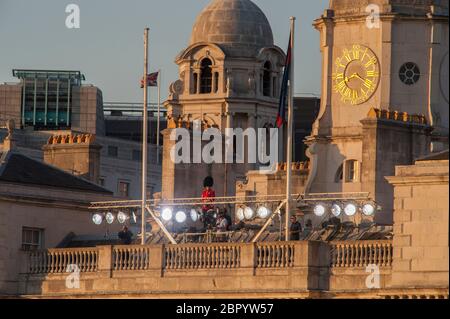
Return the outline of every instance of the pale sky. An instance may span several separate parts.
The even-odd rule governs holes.
[[[162,97],[166,98],[169,84],[177,78],[177,67],[174,62],[175,56],[187,46],[195,18],[210,0],[41,0],[37,1],[23,0],[0,0],[0,83],[16,81],[11,72],[14,68],[25,69],[80,70],[86,77],[86,82],[98,86],[103,92],[104,102],[141,102],[143,93],[138,87],[143,68],[143,30],[147,25],[150,29],[150,70],[163,69]],[[313,20],[319,17],[328,5],[329,0],[253,0],[266,14],[273,29],[275,44],[286,50],[289,33],[289,16],[297,16],[296,49],[296,93],[309,93],[320,94],[321,57],[319,47],[319,33],[312,26]],[[64,9],[72,2],[80,7],[81,19],[80,29],[68,29],[65,25],[67,14]],[[151,91],[151,100],[155,102],[156,92]]]

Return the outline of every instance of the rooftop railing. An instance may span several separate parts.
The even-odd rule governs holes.
[[[169,271],[203,269],[236,269],[240,268],[269,269],[283,269],[304,266],[308,266],[308,262],[315,262],[305,257],[305,250],[310,248],[311,243],[320,243],[318,242],[300,242],[225,243],[197,244],[130,246],[100,246],[93,248],[50,249],[30,253],[27,270],[28,274],[59,274],[69,272],[70,265],[76,265],[81,273],[87,273],[105,270],[116,271],[146,271],[150,270]],[[321,243],[320,249],[327,249],[329,267],[344,268],[358,268],[373,264],[383,267],[389,267],[392,263],[392,242],[388,240],[373,241],[341,242]]]

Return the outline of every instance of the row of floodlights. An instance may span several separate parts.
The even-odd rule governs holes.
[[[138,222],[137,221],[136,213],[132,211],[131,213],[126,213],[122,211],[118,211],[116,214],[111,212],[101,213],[95,213],[92,217],[92,222],[96,225],[101,225],[105,220],[107,224],[113,224],[116,219],[120,224],[124,224],[129,220],[130,220],[134,223]]]
[[[376,212],[379,209],[375,203],[371,202],[365,203],[361,206],[351,202],[346,204],[338,203],[334,203],[330,205],[323,203],[319,203],[314,206],[314,214],[319,217],[324,216],[327,212],[331,212],[332,216],[338,217],[342,215],[343,213],[348,216],[354,216],[356,213],[361,212],[366,216],[373,216]]]
[[[271,210],[264,206],[259,206],[256,212],[251,207],[245,206],[239,206],[236,212],[236,218],[240,221],[247,220],[251,220],[257,217],[263,219],[267,219],[271,214]],[[187,221],[187,214],[183,209],[177,210],[175,214],[173,208],[167,207],[162,209],[161,213],[161,217],[164,221],[168,222],[175,218],[175,221],[181,224]],[[189,215],[192,222],[196,222],[200,219],[201,215],[195,208],[192,208]],[[217,218],[216,213],[214,213],[214,217]]]
[[[237,208],[236,212],[236,216],[237,220],[241,221],[248,220],[252,220],[256,218],[257,217],[261,219],[265,219],[269,217],[270,216],[272,212],[271,211],[268,207],[264,206],[259,206],[256,210],[256,211],[252,208],[248,206],[241,206]]]
[[[181,224],[182,223],[186,222],[187,218],[187,213],[183,210],[181,209],[177,210],[175,214],[173,208],[169,207],[166,207],[162,209],[161,213],[161,217],[164,221],[168,222],[172,220],[175,216],[175,221]],[[200,218],[200,214],[196,209],[192,208],[190,211],[190,217],[193,222],[197,222]]]

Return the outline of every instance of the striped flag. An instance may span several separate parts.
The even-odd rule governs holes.
[[[287,53],[284,73],[282,83],[280,96],[279,107],[278,113],[276,121],[276,127],[281,128],[285,123],[285,113],[288,100],[288,96],[289,86],[288,84],[290,76],[292,59],[291,52],[291,39],[292,35],[290,35],[288,48]]]
[[[158,85],[158,80],[159,72],[153,72],[155,73],[148,74],[147,77],[147,86],[150,87],[157,87]],[[141,88],[144,88],[145,85],[144,80],[142,77],[141,82]]]

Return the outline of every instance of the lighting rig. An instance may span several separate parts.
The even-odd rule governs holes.
[[[328,216],[338,217],[345,216],[352,217],[358,214],[369,217],[374,216],[381,208],[369,197],[369,193],[321,193],[319,194],[293,194],[292,198],[297,202],[297,207],[304,208],[311,211],[316,216],[324,218]],[[211,204],[215,207],[234,207],[235,221],[246,223],[258,220],[266,222],[252,241],[256,242],[260,236],[271,223],[275,217],[281,216],[283,207],[286,203],[284,195],[264,195],[266,196],[224,197],[216,197]],[[175,222],[181,225],[191,222],[195,223],[202,218],[201,207],[205,202],[200,198],[182,198],[178,199],[170,199],[148,200],[146,207],[147,211],[158,224],[172,244],[177,243],[166,227],[167,222]],[[94,224],[101,225],[105,220],[107,224],[112,224],[116,219],[121,225],[130,220],[133,224],[137,222],[136,214],[140,209],[142,201],[135,200],[133,201],[99,202],[92,203],[89,209],[93,212],[92,219]]]

